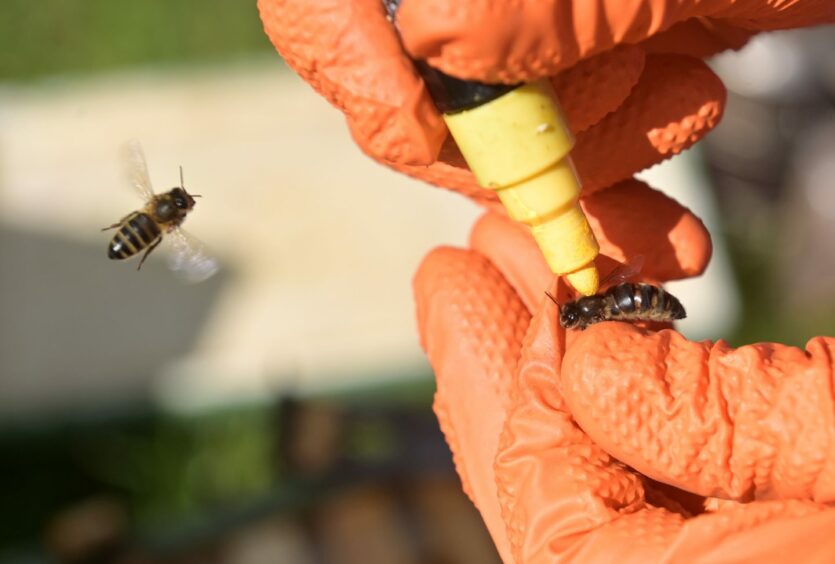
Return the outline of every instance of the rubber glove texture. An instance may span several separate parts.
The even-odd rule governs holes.
[[[723,85],[699,57],[743,45],[754,32],[835,21],[835,3],[831,0],[706,0],[687,2],[676,0],[403,0],[397,17],[403,45],[383,12],[382,0],[258,0],[258,7],[268,36],[289,65],[326,98],[344,112],[355,140],[366,153],[398,170],[443,187],[455,189],[489,205],[497,201],[494,193],[478,187],[433,105],[403,46],[416,58],[428,58],[431,64],[455,76],[486,81],[518,82],[550,76],[578,143],[572,155],[586,193],[611,185],[692,145],[712,128],[721,116],[725,93]]]
[[[470,249],[439,248],[427,257],[414,278],[420,334],[437,377],[435,407],[465,489],[481,513],[505,562],[726,562],[833,561],[835,557],[835,511],[825,505],[835,500],[835,403],[832,395],[835,338],[815,338],[803,350],[776,344],[759,344],[733,349],[723,342],[690,342],[669,328],[655,332],[626,323],[600,323],[584,331],[565,331],[557,325],[557,307],[543,295],[542,288],[554,287],[553,277],[528,233],[500,214],[489,213],[473,229]],[[618,256],[644,251],[648,240],[670,241],[644,268],[643,277],[661,281],[699,273],[710,256],[710,239],[698,219],[675,202],[634,180],[589,197],[584,207],[597,224],[614,228],[596,231],[603,255]],[[628,193],[636,208],[624,210],[620,200],[608,195]],[[558,287],[557,299],[568,299],[566,288]],[[623,236],[634,225],[642,226],[633,236]],[[663,219],[671,214],[678,219],[672,227]]]

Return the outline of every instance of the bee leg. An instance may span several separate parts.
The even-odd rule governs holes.
[[[128,214],[117,222],[107,227],[102,228],[101,231],[104,231],[115,228],[119,227],[133,214]]]
[[[140,270],[142,265],[145,261],[149,255],[161,242],[161,238],[160,238],[148,248],[142,257],[138,265],[137,270],[138,271]]]

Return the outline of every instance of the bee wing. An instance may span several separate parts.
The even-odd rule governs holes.
[[[215,274],[219,267],[217,261],[205,252],[203,244],[180,228],[176,227],[165,236],[170,242],[173,248],[173,252],[170,258],[169,267],[187,282],[192,283],[202,282]]]
[[[614,269],[601,281],[600,286],[614,286],[638,275],[641,271],[645,262],[644,255],[635,255],[620,266]]]
[[[141,146],[137,140],[126,142],[122,149],[122,160],[126,176],[129,183],[140,195],[144,201],[148,201],[152,199],[154,194],[148,172],[144,153]]]

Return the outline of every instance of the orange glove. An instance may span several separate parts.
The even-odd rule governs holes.
[[[480,511],[504,561],[525,563],[570,560],[581,562],[722,562],[835,561],[835,511],[823,504],[835,502],[835,338],[815,338],[805,351],[777,344],[761,344],[732,349],[724,343],[691,343],[670,329],[655,333],[624,323],[600,323],[582,332],[562,330],[557,323],[557,308],[542,293],[554,280],[530,234],[503,216],[491,212],[477,223],[471,237],[471,250],[437,248],[424,261],[415,280],[421,338],[437,376],[435,408],[466,491]],[[710,245],[707,232],[689,210],[635,180],[588,197],[586,206],[604,255],[647,252],[648,241],[669,240],[645,265],[643,274],[660,281],[698,273],[708,260]],[[558,289],[558,300],[566,297],[565,288]]]
[[[415,279],[422,338],[438,377],[437,412],[467,492],[479,508],[505,562],[550,562],[557,558],[607,561],[797,559],[835,557],[835,542],[820,535],[835,523],[835,514],[821,506],[835,498],[833,375],[833,340],[813,339],[806,352],[777,345],[756,345],[732,351],[725,344],[691,343],[670,330],[655,333],[622,323],[601,323],[580,334],[566,333],[556,326],[556,308],[543,297],[553,278],[528,234],[499,215],[489,214],[474,228],[471,251],[440,249],[428,256]],[[584,206],[605,256],[617,261],[640,254],[646,258],[643,275],[661,281],[698,274],[710,258],[710,239],[699,221],[679,205],[638,182],[623,179],[693,144],[716,123],[723,109],[724,87],[699,57],[742,44],[757,31],[835,21],[833,0],[703,0],[694,3],[675,0],[472,0],[468,1],[403,0],[397,17],[407,50],[449,74],[476,80],[518,82],[550,75],[578,143],[571,153],[584,186]],[[258,0],[261,14],[274,45],[297,72],[346,114],[354,138],[367,153],[394,168],[492,205],[496,195],[476,186],[385,16],[380,0]]]
[[[722,83],[699,58],[729,48],[740,48],[756,31],[802,26],[835,21],[834,0],[592,0],[402,0],[397,16],[404,44],[415,58],[427,58],[432,65],[456,77],[486,81],[519,82],[550,76],[577,143],[571,155],[586,193],[606,187],[692,145],[713,127],[721,115],[725,93]],[[372,157],[396,169],[442,187],[452,188],[485,203],[498,202],[495,193],[478,186],[448,134],[445,126],[385,14],[381,0],[257,0],[267,34],[288,64],[321,94],[345,113],[352,133],[359,146]]]

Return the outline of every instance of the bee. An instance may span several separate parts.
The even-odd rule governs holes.
[[[130,213],[117,222],[101,230],[118,229],[108,244],[108,258],[115,260],[127,259],[145,251],[137,267],[138,271],[152,251],[161,243],[164,236],[172,242],[175,248],[174,259],[170,267],[184,276],[187,280],[195,282],[207,279],[217,271],[217,263],[203,252],[202,245],[182,230],[181,225],[194,206],[199,194],[189,194],[184,187],[182,168],[180,166],[180,185],[164,193],[155,194],[152,188],[143,151],[137,141],[126,144],[123,153],[123,163],[130,183],[146,202],[144,208]]]
[[[634,283],[624,282],[609,288],[604,292],[569,302],[559,307],[559,321],[562,328],[582,330],[593,324],[603,321],[655,321],[666,322],[686,318],[685,308],[676,297],[659,287],[644,283]],[[623,273],[619,277],[624,278],[637,272],[633,264],[632,273]],[[546,291],[547,296],[557,304],[556,298]]]

